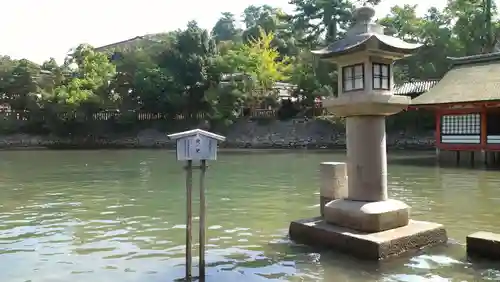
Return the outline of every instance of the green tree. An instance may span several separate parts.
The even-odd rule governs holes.
[[[4,102],[8,102],[13,110],[23,110],[32,108],[36,99],[38,94],[41,92],[40,83],[41,75],[40,70],[40,66],[34,63],[24,59],[17,62],[9,73],[7,73],[4,86],[5,98]]]
[[[336,66],[320,61],[316,58],[308,51],[303,51],[294,61],[294,66],[291,77],[291,81],[296,87],[293,95],[300,99],[303,106],[310,107],[312,106],[316,97],[321,96],[331,96],[337,94],[337,87]]]
[[[305,37],[301,38],[303,43],[310,44],[322,42],[323,41],[320,37],[323,33],[325,42],[331,42],[337,39],[340,30],[346,30],[348,27],[352,18],[353,4],[350,0],[290,0],[290,4],[295,5],[295,14],[291,19],[295,30],[299,31]],[[378,4],[379,0],[374,1]]]
[[[244,21],[246,28],[243,32],[242,36],[245,43],[248,43],[259,37],[262,29],[267,33],[274,33],[273,41],[271,43],[273,47],[276,47],[281,56],[292,56],[296,55],[298,51],[293,33],[292,26],[288,23],[290,16],[284,13],[281,9],[272,7],[268,5],[258,6],[251,5],[244,10],[243,15]]]
[[[448,1],[448,5],[441,11],[431,7],[423,17],[418,17],[416,13],[416,5],[393,6],[389,15],[379,20],[382,24],[387,26],[393,35],[408,41],[425,44],[415,56],[400,60],[396,65],[396,76],[397,82],[406,81],[412,79],[418,79],[441,78],[449,68],[449,56],[458,57],[478,54],[491,47],[485,43],[486,31],[484,25],[486,18],[483,1],[479,0],[470,1],[462,0]],[[492,7],[492,15],[496,16],[496,8]],[[496,22],[492,26],[496,29]]]
[[[59,65],[51,58],[39,66],[27,60],[15,60],[4,56],[0,57],[0,101],[10,104],[14,110],[28,111],[40,120],[31,127],[45,128],[58,134],[69,134],[76,127],[83,133],[106,131],[92,122],[92,115],[103,110],[120,111],[117,122],[109,120],[109,131],[114,131],[125,122],[124,129],[152,127],[154,123],[137,120],[137,112],[159,113],[168,121],[157,124],[176,124],[179,117],[186,117],[191,125],[198,122],[198,116],[203,115],[216,124],[226,124],[238,118],[244,107],[255,107],[265,99],[276,100],[274,89],[275,82],[290,82],[295,85],[293,95],[301,98],[302,107],[310,107],[316,96],[336,95],[337,90],[336,65],[321,61],[309,52],[340,38],[351,24],[353,7],[365,4],[376,5],[380,0],[357,1],[351,0],[290,0],[295,7],[295,13],[287,16],[281,9],[267,5],[247,7],[242,13],[244,30],[240,30],[233,14],[224,12],[209,34],[192,21],[185,29],[163,33],[143,35],[118,43],[96,48],[83,44],[74,49],[64,64]],[[404,40],[425,44],[415,56],[402,59],[395,64],[396,83],[416,79],[440,78],[449,68],[448,56],[463,56],[492,51],[500,32],[496,6],[485,0],[449,0],[445,9],[430,8],[424,16],[417,15],[415,5],[394,6],[388,15],[380,19],[380,23],[387,26],[387,32]],[[26,130],[26,127],[12,127],[16,130]]]
[[[68,79],[62,84],[55,88],[52,96],[46,97],[49,101],[70,106],[73,108],[85,105],[87,106],[100,107],[110,101],[116,100],[109,91],[109,87],[110,81],[114,78],[116,71],[115,66],[111,63],[106,55],[102,53],[94,51],[92,47],[85,44],[79,46],[66,58],[65,65],[74,68]]]
[[[227,12],[223,12],[221,18],[217,21],[212,30],[212,35],[216,42],[227,41],[238,41],[241,31],[237,27],[235,18],[233,13]]]
[[[209,110],[205,97],[205,93],[212,85],[212,81],[217,79],[212,70],[211,58],[215,55],[215,44],[210,38],[207,31],[200,28],[196,22],[190,21],[186,30],[180,32],[173,46],[162,54],[159,58],[158,65],[160,69],[156,71],[166,84],[162,84],[162,95],[160,101],[169,106],[169,111],[175,114],[179,113],[193,120],[198,112],[206,112]]]
[[[243,75],[243,91],[249,94],[248,99],[253,101],[253,103],[260,100],[264,97],[272,94],[272,90],[276,82],[289,80],[289,75],[292,70],[289,57],[281,58],[277,48],[271,45],[274,38],[274,33],[267,33],[261,29],[259,37],[240,47],[227,53],[222,59],[226,72],[234,74],[238,73]]]

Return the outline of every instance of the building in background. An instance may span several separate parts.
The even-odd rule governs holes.
[[[413,99],[424,93],[428,91],[434,86],[438,83],[439,80],[418,80],[407,82],[401,84],[395,85],[394,90],[394,94],[397,95],[402,95],[411,97]]]
[[[413,108],[429,109],[435,111],[436,151],[440,161],[451,161],[455,163],[482,164],[495,164],[499,162],[500,142],[500,53],[490,53],[458,58],[451,58],[453,65],[443,78],[438,82],[430,90],[415,98],[412,103]]]

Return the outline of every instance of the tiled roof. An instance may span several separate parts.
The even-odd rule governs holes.
[[[398,85],[395,86],[394,90],[394,94],[397,95],[405,95],[411,96],[417,94],[421,94],[428,91],[430,89],[435,85],[437,84],[439,80],[426,80],[424,81],[416,81],[408,82]]]
[[[144,36],[136,36],[136,37],[118,42],[113,43],[98,47],[95,48],[96,51],[100,52],[106,50],[106,49],[115,47],[119,45],[129,44],[136,41],[144,39]]]
[[[117,42],[94,48],[94,50],[100,52],[119,47],[122,48],[135,48],[139,45],[144,43],[145,42],[150,42],[148,43],[155,42],[162,42],[164,41],[166,36],[168,37],[169,33],[155,33],[153,34],[148,34],[140,36]]]

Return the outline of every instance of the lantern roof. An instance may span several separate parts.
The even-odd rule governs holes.
[[[379,44],[370,45],[370,50],[376,49],[404,56],[409,56],[417,49],[423,45],[419,44],[409,43],[398,38],[384,34],[385,28],[381,25],[377,24],[373,19],[376,11],[371,7],[364,6],[356,9],[353,15],[353,25],[347,32],[344,38],[341,39],[332,43],[323,49],[312,51],[312,53],[318,55],[323,58],[332,58],[353,53],[353,52],[366,50],[369,42],[374,41]]]

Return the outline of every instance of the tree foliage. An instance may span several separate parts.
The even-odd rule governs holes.
[[[25,59],[17,60],[0,55],[0,103],[16,111],[29,113],[29,122],[11,129],[15,131],[35,131],[59,134],[95,134],[109,131],[132,130],[136,127],[153,125],[137,120],[138,113],[154,114],[161,126],[186,121],[191,125],[199,123],[201,117],[213,125],[230,123],[242,115],[244,108],[256,108],[264,99],[277,101],[275,83],[282,82],[294,84],[291,95],[301,99],[297,107],[305,109],[313,105],[315,97],[337,95],[336,66],[319,60],[311,55],[310,50],[322,47],[342,37],[351,24],[354,7],[365,4],[378,5],[379,0],[356,1],[352,0],[289,0],[296,10],[291,14],[285,14],[281,9],[267,5],[259,6],[251,5],[242,12],[240,24],[234,14],[224,11],[210,32],[202,28],[195,22],[190,22],[185,29],[158,34],[140,36],[122,43],[96,48],[83,43],[72,50],[61,66],[52,58],[39,65]],[[496,5],[486,8],[483,0],[449,0],[445,9],[430,8],[423,16],[416,13],[416,5],[393,6],[388,15],[379,18],[379,22],[387,27],[387,32],[406,41],[419,42],[425,45],[416,55],[396,62],[395,75],[397,83],[417,79],[441,78],[449,68],[448,56],[464,56],[493,51],[500,31]],[[112,118],[104,116],[100,119],[112,127],[100,128],[93,120],[104,111],[113,112]]]

